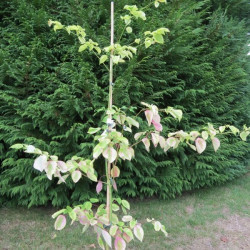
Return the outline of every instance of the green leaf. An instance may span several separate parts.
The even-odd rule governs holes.
[[[131,27],[127,27],[126,29],[127,33],[132,33],[132,28]]]
[[[239,129],[233,126],[229,126],[230,129],[235,136],[237,133],[239,133]]]
[[[100,57],[99,64],[100,64],[104,63],[108,58],[108,56],[107,55],[103,55]]]
[[[21,149],[25,146],[22,144],[15,144],[10,147],[12,149]]]
[[[137,121],[130,117],[126,117],[126,120],[131,127],[132,125],[138,128],[139,128],[139,123]]]
[[[114,64],[118,64],[120,60],[120,56],[112,56],[112,59]]]
[[[115,236],[116,232],[117,232],[118,226],[116,225],[112,225],[109,231],[109,233],[111,236]]]
[[[240,134],[241,139],[244,141],[246,141],[248,134],[249,136],[249,131],[242,131]]]
[[[160,231],[161,229],[161,223],[159,221],[155,221],[154,223],[154,227],[155,231]]]
[[[154,4],[157,9],[159,6],[159,2],[157,1],[155,1]]]
[[[91,180],[95,182],[97,182],[97,177],[94,173],[94,172],[89,169],[87,173],[87,177]]]
[[[101,128],[97,127],[99,128],[94,128],[90,127],[87,133],[92,134],[94,134],[101,130]]]
[[[115,212],[119,210],[119,206],[118,205],[113,203],[112,206],[112,210]]]
[[[152,41],[150,40],[145,40],[145,47],[147,48],[151,46],[152,45]]]
[[[87,224],[83,227],[82,232],[83,233],[85,233],[88,228],[89,228],[89,224]]]
[[[80,179],[82,175],[82,173],[78,170],[74,171],[71,173],[71,175],[72,179],[74,183],[77,183]]]
[[[225,130],[226,126],[220,126],[219,129],[219,130],[222,134]]]
[[[97,159],[102,152],[103,152],[103,149],[98,143],[93,150],[93,158]]]
[[[94,198],[90,198],[90,202],[92,203],[96,203],[99,202],[99,199]]]
[[[202,133],[202,137],[205,141],[206,140],[208,139],[208,135],[207,131],[203,131]]]
[[[81,45],[79,48],[78,52],[81,52],[87,49],[88,47],[89,46],[85,43],[86,44]]]
[[[75,221],[77,216],[75,211],[73,209],[70,213],[69,211],[69,215],[72,220]]]
[[[124,200],[122,200],[122,204],[126,209],[130,210],[130,205],[128,201]]]
[[[83,205],[86,210],[91,210],[92,206],[92,203],[88,201],[83,204]]]
[[[100,248],[104,250],[105,248],[103,241],[101,237],[98,237],[98,243],[100,247]]]
[[[157,33],[153,33],[153,37],[155,41],[156,42],[161,44],[165,43],[164,42],[163,36]]]
[[[135,43],[139,44],[141,40],[142,39],[135,39]]]
[[[59,215],[65,212],[66,210],[67,209],[62,209],[58,211],[53,214],[52,217],[54,219]]]
[[[131,222],[130,220],[129,226],[130,224],[130,228],[133,229],[137,223],[137,221],[136,220],[132,220]]]
[[[142,242],[144,236],[144,232],[141,226],[140,225],[136,225],[133,230],[134,232],[134,236],[135,234],[136,238]]]

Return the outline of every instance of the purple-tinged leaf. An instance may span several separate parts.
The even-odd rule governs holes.
[[[213,147],[215,152],[217,151],[220,146],[220,142],[218,138],[216,137],[215,136],[212,140]]]
[[[129,243],[133,238],[134,240],[134,237],[131,229],[129,228],[124,228],[124,230],[123,228],[124,234],[125,232],[128,237],[124,238],[126,237],[122,237]]]
[[[143,144],[144,142],[145,147],[148,152],[150,151],[150,143],[149,139],[145,137],[145,138],[142,139]]]
[[[128,244],[132,239],[128,234],[124,233],[123,232],[123,237]]]
[[[196,149],[197,147],[197,151],[200,155],[206,148],[206,141],[205,140],[201,138],[197,138],[195,141]]]
[[[158,113],[157,113],[153,115],[152,123],[154,126],[156,131],[157,131],[161,132],[162,130],[162,125],[160,123],[161,118],[160,117]]]
[[[89,221],[87,217],[84,213],[83,211],[81,214],[80,212],[80,215],[78,217],[80,224],[85,225],[89,225]]]
[[[134,156],[134,149],[131,147],[128,148],[129,159],[127,160],[131,160]]]
[[[96,192],[99,194],[101,191],[103,187],[103,182],[102,181],[98,181],[96,188]]]
[[[60,170],[60,172],[65,173],[69,170],[68,169],[66,163],[62,161],[58,161],[57,164]]]
[[[108,147],[103,153],[104,158],[109,159],[107,160],[111,163],[114,162],[117,156],[117,151],[112,147]]]
[[[47,166],[47,157],[46,155],[43,155],[39,156],[39,157],[35,159],[33,167],[38,170],[42,172]]]
[[[164,137],[160,136],[159,137],[159,143],[161,148],[164,149],[166,145],[166,141]]]
[[[163,129],[162,125],[161,124],[156,122],[153,120],[152,119],[152,123],[154,126],[156,131],[157,131],[161,132]]]
[[[145,113],[146,118],[149,126],[150,126],[153,118],[153,112],[150,110],[146,110]]]
[[[115,244],[114,242],[115,250],[125,250],[126,248],[126,242],[123,240],[124,239],[119,236],[118,235],[115,239]]]
[[[133,219],[132,216],[128,215],[124,216],[122,218],[123,223],[124,222],[129,222]]]
[[[144,236],[144,232],[142,228],[138,223],[134,228],[133,230],[134,232],[134,236],[135,234],[136,238],[142,242]]]
[[[62,230],[66,225],[66,217],[63,215],[59,215],[56,220],[54,226],[56,230]]]
[[[111,170],[111,176],[114,178],[119,177],[120,173],[120,169],[116,166],[114,166]]]
[[[197,131],[192,131],[191,130],[190,135],[192,138],[191,138],[193,141],[201,134]]]
[[[112,184],[115,191],[118,191],[117,186],[117,185],[114,179],[113,178]]]
[[[151,133],[152,140],[154,147],[158,147],[157,146],[159,142],[159,134],[153,133]]]
[[[76,170],[72,172],[71,176],[74,183],[77,183],[80,179],[82,175],[82,173],[78,170]]]
[[[103,230],[101,231],[102,233],[102,235],[106,243],[107,243],[110,248],[112,248],[112,243],[111,236],[107,231]]]
[[[157,123],[160,123],[161,119],[160,115],[157,113],[156,112],[153,116],[152,122],[153,121]]]

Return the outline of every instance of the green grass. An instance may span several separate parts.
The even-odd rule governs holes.
[[[128,249],[215,249],[221,249],[225,248],[234,249],[239,249],[245,246],[250,246],[248,231],[250,222],[250,175],[248,174],[224,186],[200,190],[186,194],[173,200],[167,201],[152,199],[144,201],[135,200],[131,200],[131,214],[144,223],[147,217],[154,218],[161,221],[166,227],[169,234],[167,239],[160,233],[155,232],[150,224],[144,225],[145,237],[143,243],[135,241],[128,245]],[[59,232],[54,231],[53,226],[54,221],[50,215],[57,210],[50,208],[34,208],[30,209],[20,208],[0,208],[0,249],[91,249],[94,243],[98,249],[96,242],[96,238],[92,235],[92,230],[82,235],[80,226],[76,223]],[[229,242],[223,242],[220,238],[224,235]]]

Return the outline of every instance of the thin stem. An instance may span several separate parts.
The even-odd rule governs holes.
[[[108,224],[110,225],[111,224],[112,216],[112,194],[111,175],[111,164],[107,159],[105,162],[106,171],[107,183],[107,193],[106,208],[108,220]],[[112,48],[111,52],[110,61],[109,80],[109,94],[108,105],[108,109],[112,109],[112,100],[113,88],[112,90],[113,82],[113,57],[114,51]],[[115,2],[111,1],[111,39],[110,44],[113,48],[114,40],[114,3]],[[109,119],[112,119],[112,114],[110,114],[108,115]],[[109,245],[108,247],[106,243],[106,249],[109,249]],[[109,127],[109,132],[111,131],[111,127]]]

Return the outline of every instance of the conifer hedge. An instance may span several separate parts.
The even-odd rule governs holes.
[[[32,206],[51,204],[55,206],[77,203],[95,195],[95,189],[87,179],[74,185],[70,182],[59,185],[50,181],[32,168],[33,160],[22,154],[9,149],[12,144],[20,142],[33,145],[66,159],[70,159],[73,155],[88,156],[94,145],[91,141],[91,135],[86,134],[87,128],[100,121],[107,101],[108,76],[99,65],[98,61],[86,53],[78,53],[78,42],[74,37],[62,32],[58,33],[51,32],[47,25],[48,19],[58,20],[67,25],[78,23],[101,45],[108,44],[109,38],[109,0],[82,1],[76,0],[13,0],[0,2],[0,163],[0,204]],[[142,46],[138,54],[127,64],[115,70],[114,105],[127,107],[131,114],[136,113],[136,108],[142,100],[148,103],[153,103],[160,107],[173,106],[184,110],[184,119],[179,123],[168,117],[163,122],[166,134],[177,129],[193,130],[210,122],[216,125],[227,124],[238,126],[249,123],[249,80],[248,76],[246,24],[244,18],[246,14],[236,0],[230,1],[227,7],[223,1],[205,0],[201,1],[189,0],[173,0],[156,11],[152,9],[147,23],[139,22],[132,29],[137,30],[152,30],[160,24],[171,29],[165,46],[155,46],[146,52]],[[125,162],[119,184],[119,195],[140,198],[155,196],[162,198],[174,197],[184,191],[220,184],[238,177],[247,171],[247,160],[249,156],[249,143],[233,138],[223,137],[221,149],[214,154],[212,148],[199,155],[184,145],[176,150],[165,153],[159,150],[152,150],[153,154],[148,154],[142,146],[138,145],[136,161]],[[117,32],[122,28],[119,11],[126,4],[136,2],[121,0],[116,3],[117,14],[116,19]],[[127,36],[124,41],[134,41],[134,36]],[[96,169],[101,174],[104,167],[100,164]],[[150,1],[141,1],[144,5]]]

